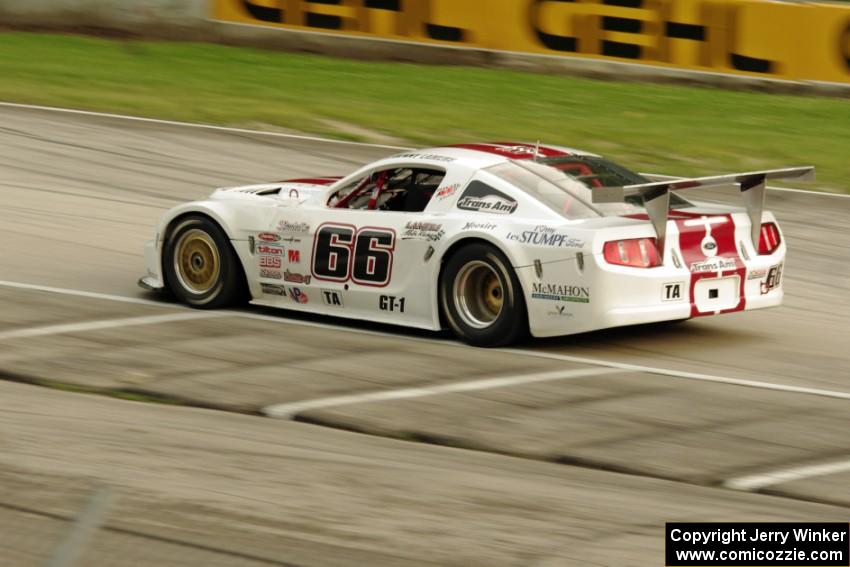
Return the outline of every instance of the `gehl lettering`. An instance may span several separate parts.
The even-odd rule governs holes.
[[[671,40],[693,41],[700,46],[695,65],[710,67],[726,66],[740,71],[769,74],[775,71],[775,62],[741,54],[736,44],[738,15],[741,8],[733,3],[701,2],[699,9],[701,23],[679,22],[670,16],[676,0],[602,0],[598,2],[576,2],[572,0],[532,0],[530,4],[530,24],[540,43],[548,49],[561,52],[599,55],[648,61],[672,62]],[[604,15],[614,11],[622,12],[621,16]],[[705,22],[718,23],[709,28]],[[566,29],[573,30],[567,36]],[[716,59],[725,58],[722,63]]]
[[[840,42],[839,49],[843,59],[848,71],[850,71],[850,21],[848,21],[843,33],[841,34],[840,38]]]
[[[256,0],[238,0],[252,18],[267,22],[342,31],[376,32],[376,20],[383,19],[381,14],[394,13],[393,33],[400,36],[419,37],[452,42],[463,42],[466,34],[462,28],[435,24],[431,22],[432,4],[431,0],[324,0],[311,2],[303,0],[282,0],[267,3],[275,6],[265,5]]]

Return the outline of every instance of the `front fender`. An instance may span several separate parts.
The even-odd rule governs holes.
[[[224,201],[206,200],[187,203],[176,206],[164,213],[160,219],[157,231],[159,241],[163,241],[174,221],[184,216],[192,214],[199,214],[207,216],[214,220],[222,229],[230,240],[246,240],[251,232],[265,230],[271,223],[273,212],[272,207],[260,207],[255,204],[241,203],[237,204],[232,201]]]
[[[268,229],[272,222],[275,208],[264,203],[206,200],[181,204],[170,209],[162,215],[157,226],[156,240],[151,244],[153,249],[146,252],[149,275],[156,274],[162,283],[166,283],[162,268],[162,257],[165,241],[176,221],[189,215],[204,215],[216,222],[230,241],[246,275],[250,272],[252,257],[248,241],[249,236]],[[259,284],[249,278],[248,283],[252,296],[259,297]]]

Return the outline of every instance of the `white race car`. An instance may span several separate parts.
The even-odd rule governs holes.
[[[786,247],[774,215],[763,210],[767,179],[812,179],[813,167],[755,172],[715,177],[653,181],[598,156],[568,148],[514,143],[456,145],[405,152],[372,163],[343,178],[321,177],[216,190],[208,199],[177,206],[163,215],[154,238],[146,247],[148,274],[139,284],[148,289],[168,289],[180,300],[197,308],[215,308],[242,302],[435,330],[447,327],[463,341],[480,346],[506,345],[529,332],[536,337],[557,336],[619,326],[680,319],[777,306],[782,300],[781,275]],[[724,184],[742,192],[744,208],[692,203],[671,191]]]

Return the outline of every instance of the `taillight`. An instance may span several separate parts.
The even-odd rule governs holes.
[[[781,243],[781,237],[777,225],[771,222],[761,224],[761,228],[759,242],[759,249],[758,251],[760,255],[766,255],[771,254],[778,248]]]
[[[639,238],[637,239],[632,239],[612,241],[605,243],[603,252],[605,260],[610,264],[644,268],[659,266],[661,265],[661,259],[658,252],[656,238]]]

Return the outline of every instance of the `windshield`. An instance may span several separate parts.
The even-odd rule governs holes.
[[[649,180],[623,167],[598,157],[590,156],[566,156],[554,158],[545,158],[538,161],[522,160],[513,160],[487,168],[487,171],[503,179],[533,196],[553,210],[570,219],[580,219],[598,216],[613,216],[639,213],[644,212],[642,199],[637,196],[627,197],[625,203],[592,203],[592,188],[597,187],[621,186],[648,183]],[[671,209],[690,205],[683,198],[671,193],[670,199]]]

